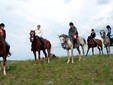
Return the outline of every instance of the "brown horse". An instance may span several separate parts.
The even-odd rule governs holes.
[[[94,55],[94,47],[97,47],[99,51],[99,54],[101,54],[101,50],[103,55],[103,50],[102,41],[99,39],[95,39],[97,44],[96,45],[92,37],[90,36],[89,35],[87,39],[88,45],[88,49],[86,55],[86,57],[88,53],[90,48],[92,48],[92,55]]]
[[[51,49],[51,45],[50,41],[46,40],[48,39],[43,39],[44,45],[44,47],[41,43],[40,38],[41,37],[35,36],[35,31],[31,30],[30,35],[31,47],[34,54],[35,60],[36,65],[37,64],[36,51],[38,51],[38,58],[40,62],[40,51],[42,50],[45,56],[48,61],[49,64],[50,61],[50,57]],[[47,49],[48,54],[47,56],[46,50]]]
[[[0,57],[4,58],[3,59],[3,72],[5,76],[6,74],[6,60],[8,53],[6,51],[6,47],[4,39],[1,35],[0,38]],[[1,71],[1,66],[0,69]]]

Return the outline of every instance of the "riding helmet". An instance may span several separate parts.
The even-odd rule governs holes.
[[[1,26],[5,27],[5,25],[6,24],[2,23],[0,25]]]
[[[70,22],[69,24],[70,26],[75,24],[72,23],[74,22]]]
[[[94,31],[94,29],[91,29],[91,31]]]
[[[107,25],[106,28],[109,28],[107,29],[111,28],[110,25]]]

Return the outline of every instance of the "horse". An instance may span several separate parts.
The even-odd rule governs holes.
[[[43,39],[44,45],[44,47],[41,43],[40,38],[41,37],[35,36],[35,31],[31,30],[30,33],[30,39],[31,45],[31,49],[33,52],[35,60],[35,64],[37,64],[36,51],[38,51],[38,58],[40,62],[40,51],[42,50],[49,64],[50,60],[51,46],[51,44],[49,40],[45,39]],[[47,52],[46,54],[46,50],[47,48]],[[47,53],[48,53],[48,54],[47,55]]]
[[[70,56],[69,52],[71,49],[72,62],[73,63],[74,63],[73,54],[73,49],[76,48],[79,54],[79,62],[81,59],[81,53],[79,47],[80,45],[82,47],[83,53],[84,55],[84,47],[86,44],[85,38],[84,40],[82,37],[78,36],[78,41],[79,43],[77,47],[74,47],[70,37],[65,34],[61,34],[60,36],[59,34],[59,38],[62,48],[63,48],[67,50],[68,61],[66,62],[69,63],[70,61]]]
[[[100,35],[103,40],[103,42],[107,52],[107,56],[109,57],[110,51],[110,47],[111,43],[109,38],[106,34],[104,30],[101,30],[100,33]]]
[[[96,45],[92,37],[90,36],[88,36],[87,41],[88,48],[87,51],[86,56],[87,56],[90,48],[92,48],[92,55],[94,55],[94,48],[97,47],[99,51],[99,54],[101,54],[101,51],[103,55],[103,50],[102,41],[99,39],[95,39],[97,44]]]
[[[6,51],[6,45],[5,45],[5,41],[4,38],[2,36],[0,36],[0,57],[2,57],[3,58],[3,73],[4,73],[4,75],[6,75],[6,60],[8,60],[6,59],[8,54]],[[0,67],[0,71],[2,68]],[[1,65],[0,65],[1,66]]]

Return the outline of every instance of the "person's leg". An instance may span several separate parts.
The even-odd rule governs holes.
[[[93,37],[94,44],[97,45],[96,39],[94,38]]]
[[[44,43],[44,39],[41,37],[40,36],[40,41],[43,47],[44,46],[45,47]]]
[[[6,50],[9,55],[11,55],[10,48],[10,46],[8,42],[6,40],[5,42],[6,46]]]

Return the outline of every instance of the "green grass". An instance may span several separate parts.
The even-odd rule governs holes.
[[[56,59],[52,59],[50,63],[48,65],[47,61],[43,60],[42,61],[42,62],[37,64],[37,65],[34,64],[34,60],[18,61],[10,61],[7,63],[9,66],[9,68],[7,70],[7,76],[4,76],[2,71],[0,71],[0,85],[113,85],[113,55],[108,58],[109,57],[104,56],[100,56],[96,55],[97,56],[87,56],[85,60],[78,61],[78,57],[75,57],[74,60],[75,60],[74,64],[71,63],[67,64],[67,57],[58,58]]]

